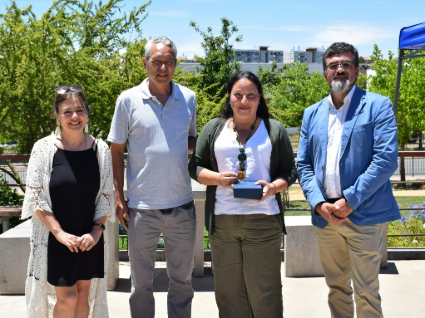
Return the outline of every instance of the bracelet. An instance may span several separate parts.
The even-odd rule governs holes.
[[[277,186],[273,183],[275,182],[271,182],[271,185],[272,183],[275,187],[275,191],[272,195],[276,194],[277,190]]]
[[[101,223],[93,223],[93,227],[97,227],[102,230],[102,233],[105,229],[105,225]]]

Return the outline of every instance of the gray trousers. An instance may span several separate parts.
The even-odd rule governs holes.
[[[155,210],[129,209],[130,216],[128,236],[131,277],[131,293],[129,301],[132,318],[153,318],[155,314],[155,302],[153,294],[153,275],[155,267],[156,250],[160,233],[163,232],[167,264],[167,272],[169,279],[168,302],[168,318],[182,318],[191,317],[191,305],[194,291],[191,285],[191,279],[194,260],[194,252],[196,232],[196,214],[193,200],[181,206],[169,209]]]
[[[250,215],[216,215],[214,222],[214,232],[210,236],[210,242],[214,271],[216,303],[219,309],[219,318],[283,318],[281,274],[281,263],[280,250],[282,230],[281,214],[272,215],[252,214]]]

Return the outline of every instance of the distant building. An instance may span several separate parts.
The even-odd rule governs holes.
[[[279,63],[283,63],[283,54],[284,54],[283,50],[269,50],[267,46],[259,46],[252,49],[234,49],[235,53],[234,61],[235,60],[245,63],[270,63],[276,61]]]
[[[367,74],[365,75],[369,75],[370,71],[368,70],[372,70],[371,65],[368,63],[359,63],[359,69],[360,73]]]
[[[373,61],[370,57],[366,56],[364,56],[363,55],[364,63],[368,64],[372,64],[373,62]]]
[[[250,71],[257,75],[258,75],[258,69],[260,65],[263,69],[270,66],[270,63],[261,63],[249,62],[247,63],[242,63],[241,67],[241,71]],[[195,73],[197,73],[196,68],[197,67],[203,68],[202,67],[199,63],[182,62],[177,66],[190,71],[195,71]],[[309,75],[313,72],[318,71],[321,75],[323,72],[323,67],[321,63],[308,63],[309,71]],[[278,63],[277,66],[279,68],[283,67],[284,63]]]
[[[321,49],[315,48],[305,48],[301,50],[297,50],[293,49],[292,51],[285,52],[283,61],[285,64],[292,63],[298,61],[302,63],[322,63],[322,60],[324,52],[324,48],[322,47]]]

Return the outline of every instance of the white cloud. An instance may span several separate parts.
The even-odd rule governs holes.
[[[176,43],[178,51],[178,56],[182,56],[183,54],[189,59],[193,58],[194,56],[195,55],[202,56],[204,55],[204,51],[198,41],[193,41],[188,43],[184,42],[181,44],[177,43],[177,40]]]
[[[322,45],[326,46],[334,42],[343,41],[355,45],[372,44],[384,40],[392,38],[397,34],[397,30],[387,28],[373,24],[367,23],[353,23],[342,21],[334,25],[326,26],[319,28],[317,33],[313,36],[311,44],[317,46]]]
[[[177,17],[184,16],[186,15],[186,11],[180,10],[168,10],[170,11],[165,11],[149,12],[149,15],[160,16],[165,16],[170,17],[172,16]]]
[[[244,29],[254,29],[258,30],[275,31],[279,31],[298,32],[302,32],[309,31],[311,30],[311,26],[305,25],[288,25],[271,27],[267,26],[259,25],[249,25],[247,26],[243,26]]]

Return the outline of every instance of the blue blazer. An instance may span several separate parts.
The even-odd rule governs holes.
[[[364,91],[356,86],[346,117],[343,128],[342,137],[340,159],[339,163],[341,188],[345,197],[355,210],[348,217],[356,225],[371,225],[396,220],[401,217],[398,206],[392,192],[390,178],[398,167],[398,161],[397,126],[391,102],[388,98],[374,93]],[[313,209],[317,204],[326,200],[324,188],[328,135],[329,108],[327,96],[321,101],[307,108],[304,113],[297,156],[298,174],[299,180],[305,196],[312,208],[312,223],[316,226],[322,228],[327,225],[327,221]]]

